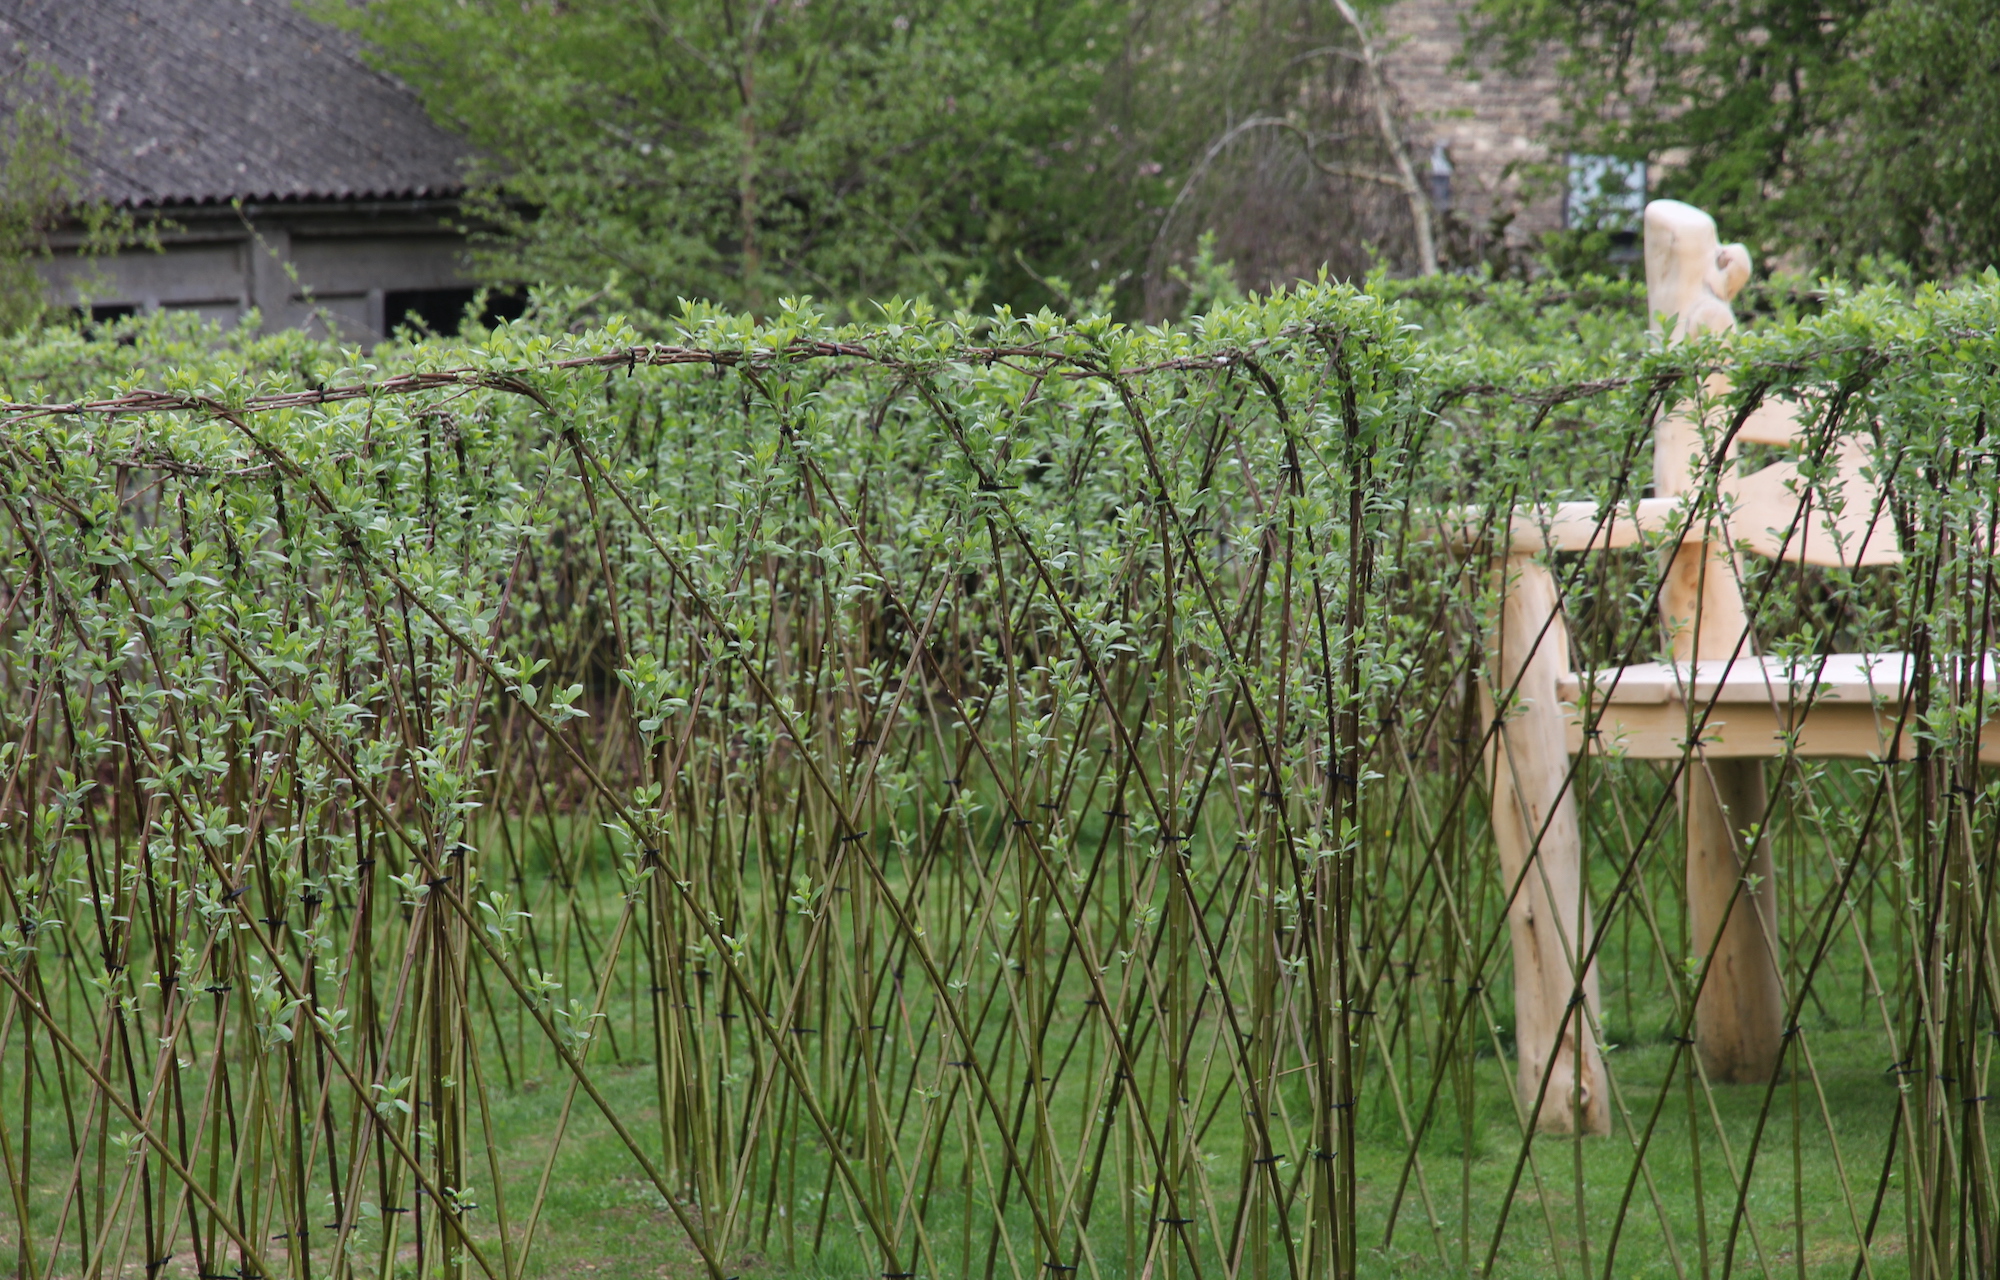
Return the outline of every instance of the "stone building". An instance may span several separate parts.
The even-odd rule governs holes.
[[[1645,164],[1589,155],[1550,156],[1543,138],[1557,117],[1559,87],[1552,54],[1517,72],[1503,68],[1496,57],[1467,43],[1475,0],[1397,0],[1381,11],[1379,47],[1385,75],[1395,94],[1408,145],[1431,182],[1434,200],[1468,249],[1529,246],[1541,233],[1583,222],[1612,232],[1614,260],[1637,254],[1637,232],[1650,178]]]
[[[1553,121],[1558,81],[1548,60],[1520,74],[1509,73],[1478,51],[1459,65],[1468,42],[1465,24],[1473,7],[1472,0],[1398,0],[1380,12],[1380,54],[1385,76],[1398,96],[1408,145],[1451,211],[1471,227],[1483,229],[1498,215],[1511,215],[1503,234],[1515,245],[1564,224],[1565,192],[1559,184],[1539,188],[1525,180],[1524,167],[1549,159],[1539,135]]]
[[[57,299],[101,316],[181,309],[231,323],[255,307],[265,328],[331,328],[345,339],[371,344],[409,314],[451,331],[473,293],[462,235],[450,226],[462,193],[467,146],[433,122],[407,88],[363,63],[350,36],[304,17],[289,0],[0,0],[0,55],[48,64],[87,86],[94,120],[81,139],[96,195],[159,227],[159,247],[80,259],[75,235],[59,236],[44,276]]]

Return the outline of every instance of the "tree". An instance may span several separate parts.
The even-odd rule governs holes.
[[[1064,207],[1088,193],[1053,193],[1036,140],[1074,134],[1089,111],[1099,62],[1115,40],[1117,7],[1107,3],[1009,5],[971,0],[437,0],[387,0],[355,10],[335,0],[320,15],[358,28],[384,65],[414,84],[435,114],[464,131],[482,152],[473,208],[487,223],[485,268],[518,279],[599,283],[614,270],[637,298],[660,306],[693,295],[758,309],[784,293],[809,292],[836,303],[900,293],[942,293],[1017,251],[1040,255],[1061,233]]]
[[[1176,288],[1203,251],[1234,261],[1245,285],[1262,288],[1288,284],[1324,269],[1342,278],[1357,278],[1379,264],[1425,275],[1438,267],[1430,199],[1418,180],[1377,55],[1368,19],[1377,2],[1261,0],[1224,7],[1168,2],[1145,7],[1153,21],[1127,44],[1126,59],[1099,109],[1169,162],[1175,188],[1171,201],[1139,223],[1149,240],[1144,257],[1147,314],[1168,315],[1187,291]]]
[[[1102,294],[1129,311],[1159,311],[1186,299],[1168,268],[1190,264],[1202,231],[1222,228],[1220,249],[1258,286],[1309,275],[1327,261],[1348,275],[1369,267],[1371,243],[1415,264],[1408,221],[1371,110],[1351,89],[1365,79],[1347,0],[1250,0],[1221,6],[1192,0],[383,0],[361,6],[318,0],[320,16],[358,30],[383,66],[415,86],[433,113],[479,146],[471,209],[482,225],[480,265],[488,277],[599,287],[614,272],[633,299],[663,310],[685,295],[758,310],[798,292],[850,307],[892,295],[969,295],[1030,306]],[[1230,133],[1252,118],[1279,128]]]
[[[1857,112],[1862,147],[1835,168],[1851,175],[1848,187],[1833,186],[1819,242],[1846,255],[1882,251],[1933,271],[1965,270],[2000,263],[2000,101],[2000,12],[1990,0],[1894,0],[1871,13],[1863,37],[1868,74]],[[1864,236],[1843,235],[1848,221],[1860,222]]]
[[[34,263],[47,255],[50,233],[78,209],[83,177],[82,159],[72,142],[89,121],[81,85],[17,49],[0,53],[0,333],[12,333],[36,323],[48,309],[45,289]],[[91,231],[103,231],[106,211],[85,203],[82,213]]]
[[[1563,116],[1551,139],[1558,149],[1653,161],[1657,191],[1704,207],[1765,256],[1792,251],[1814,265],[1842,267],[1870,254],[1894,254],[1927,271],[1948,272],[1993,262],[2000,253],[2000,230],[1990,212],[2000,188],[2000,89],[2000,37],[1991,0],[1480,0],[1481,33],[1518,65],[1554,47],[1563,89]]]

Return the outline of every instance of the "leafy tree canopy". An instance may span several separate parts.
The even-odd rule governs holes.
[[[1658,168],[1657,192],[1699,204],[1765,255],[1791,251],[1812,267],[1852,268],[1867,257],[1893,256],[1926,273],[1952,273],[2000,261],[2000,33],[1994,0],[1480,0],[1484,34],[1519,64],[1556,45],[1565,102],[1557,141],[1573,150],[1653,160]]]
[[[758,308],[791,291],[836,299],[945,292],[1019,253],[1046,262],[1093,191],[1043,176],[1075,150],[1107,58],[1118,43],[1120,6],[1103,2],[1014,5],[975,0],[578,0],[560,3],[390,0],[355,11],[332,5],[325,14],[360,28],[388,66],[418,87],[435,113],[461,128],[484,152],[476,209],[494,227],[487,267],[528,280],[601,282],[614,271],[635,296],[663,306],[684,295]]]
[[[86,250],[106,248],[105,240],[115,238],[114,220],[100,204],[81,200],[85,173],[74,140],[91,122],[82,87],[53,68],[13,50],[0,50],[0,333],[12,333],[36,323],[47,310],[46,292],[33,264],[47,253],[49,234],[68,216],[81,220]]]
[[[1159,311],[1159,298],[1192,291],[1172,270],[1197,258],[1199,234],[1233,214],[1230,204],[1194,191],[1276,183],[1325,188],[1355,165],[1386,172],[1371,126],[1344,92],[1356,79],[1350,7],[1277,0],[1215,6],[1183,0],[384,0],[318,0],[314,12],[362,33],[383,65],[416,87],[434,114],[463,131],[482,151],[472,207],[488,229],[482,269],[497,278],[601,287],[612,275],[633,301],[667,312],[681,296],[765,311],[782,295],[808,293],[842,306],[898,295],[1079,306],[1092,294]],[[1326,243],[1346,227],[1316,216],[1261,274],[1289,281],[1340,255]],[[1397,195],[1378,179],[1361,178],[1365,204]],[[1242,260],[1244,237],[1224,235],[1220,253]],[[1257,160],[1257,146],[1283,150],[1285,164]],[[1357,275],[1366,256],[1335,265]]]

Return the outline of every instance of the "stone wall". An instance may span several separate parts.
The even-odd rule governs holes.
[[[1511,245],[1523,245],[1537,233],[1562,226],[1561,190],[1525,191],[1516,166],[1548,158],[1537,138],[1555,114],[1556,80],[1550,58],[1518,77],[1498,69],[1491,55],[1475,57],[1468,67],[1453,65],[1467,42],[1463,22],[1472,6],[1469,0],[1398,0],[1380,13],[1379,49],[1385,72],[1400,98],[1407,137],[1421,173],[1427,173],[1434,145],[1442,142],[1452,165],[1451,206],[1474,230],[1482,229],[1496,213],[1516,213],[1504,234]]]

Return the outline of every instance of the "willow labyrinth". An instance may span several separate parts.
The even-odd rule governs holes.
[[[1499,341],[1485,312],[1320,285],[1168,329],[902,309],[859,329],[793,307],[764,323],[690,310],[668,342],[531,320],[475,340],[382,353],[372,369],[329,347],[71,338],[20,351],[0,439],[1,1139],[11,1194],[4,1233],[23,1277],[525,1277],[582,1265],[638,1275],[1147,1276],[1992,1274],[1999,1212],[1984,1106],[1993,1046],[1992,793],[1978,758],[1993,623],[1995,290],[1990,281],[1951,292],[1838,296],[1817,316],[1679,348],[1577,340],[1570,320]],[[1744,598],[1764,654],[1916,653],[1907,750],[1887,760],[1764,764],[1784,1021],[1778,1068],[1752,1084],[1712,1080],[1690,1048],[1710,950],[1690,929],[1677,796],[1698,761],[1581,755],[1571,764],[1592,940],[1565,980],[1594,965],[1607,1132],[1543,1132],[1564,1106],[1524,1081],[1507,928],[1523,877],[1503,874],[1488,817],[1498,734],[1485,640],[1499,604],[1491,556],[1524,501],[1639,502],[1661,414],[1729,423],[1777,396],[1803,406],[1800,500],[1823,493],[1829,441],[1865,429],[1904,560],[1854,571],[1744,560]],[[1620,554],[1545,553],[1581,676],[1661,655],[1659,538]],[[1684,500],[1691,519],[1728,501],[1713,479]],[[578,1236],[585,1192],[618,1238]]]

